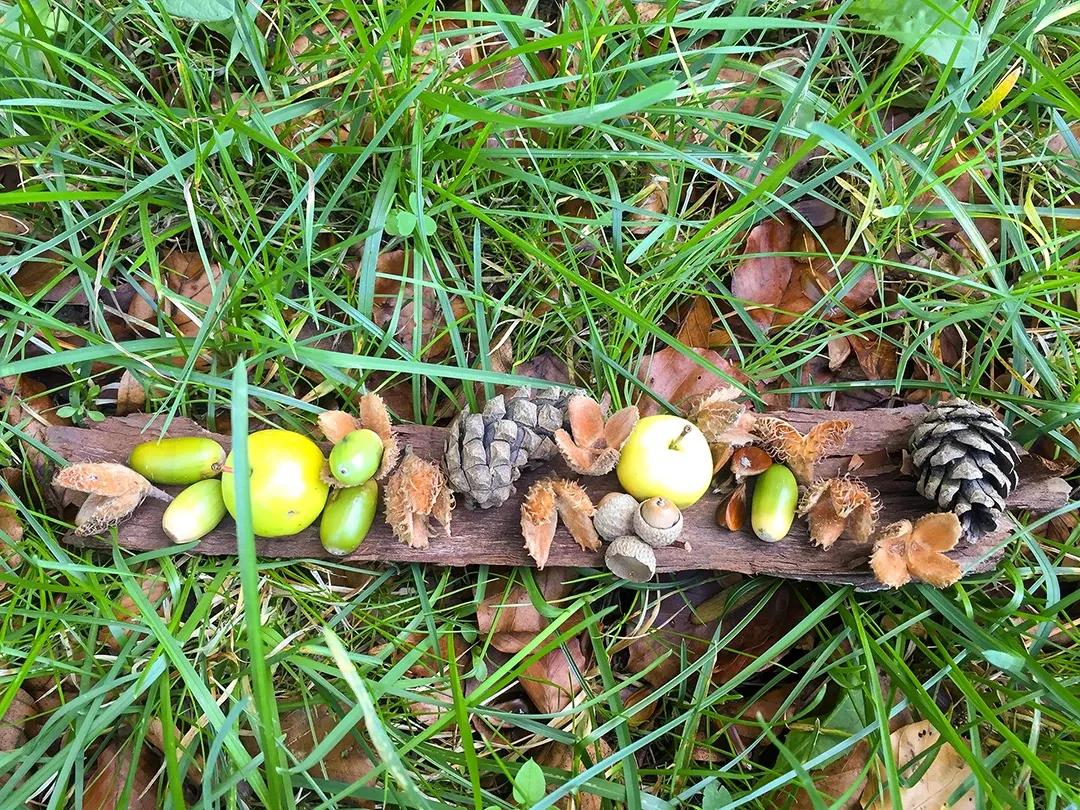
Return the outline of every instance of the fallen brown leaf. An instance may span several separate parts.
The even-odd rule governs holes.
[[[490,634],[492,647],[502,652],[512,654],[518,652],[538,633],[548,626],[549,621],[536,610],[524,585],[516,583],[506,592],[500,579],[488,583],[488,594],[477,610],[477,623],[479,632],[486,635]],[[554,567],[545,569],[534,574],[541,593],[549,604],[561,601],[571,593],[571,582],[575,572],[571,569]]]
[[[540,713],[549,714],[560,712],[572,704],[575,698],[583,689],[581,681],[587,666],[587,660],[578,638],[574,637],[567,641],[563,647],[558,647],[530,665],[519,675],[518,679],[522,687]]]
[[[6,712],[0,720],[0,752],[10,752],[25,745],[29,736],[27,727],[30,719],[38,713],[38,708],[35,700],[25,689],[18,689]]]
[[[162,619],[168,621],[172,606],[168,584],[155,568],[145,572],[139,582],[139,586],[148,601]],[[136,625],[141,623],[141,611],[133,598],[126,593],[118,600],[114,610],[115,620],[119,622]],[[115,652],[119,652],[127,639],[128,631],[122,628],[103,626],[98,634],[99,642],[104,643]]]
[[[781,711],[791,692],[791,686],[781,686],[773,689],[753,702],[735,706],[730,712],[733,719],[726,732],[736,753],[741,753],[762,734],[762,725],[772,726],[773,722],[784,723],[795,713],[791,706]]]
[[[682,318],[676,338],[683,345],[693,348],[707,349],[710,345],[710,336],[715,317],[710,298],[704,295],[696,295],[688,311]]]
[[[5,491],[0,488],[0,557],[9,568],[13,569],[22,564],[22,558],[17,549],[24,533],[24,529],[11,496]],[[19,475],[18,471],[13,469],[5,469],[3,473],[8,485],[14,488],[17,483]],[[5,586],[0,582],[0,590]]]
[[[951,744],[943,741],[937,751],[926,755],[932,757],[932,762],[915,784],[908,787],[900,786],[901,810],[939,810],[945,807],[948,799],[972,773],[971,768]],[[926,766],[925,758],[920,756],[939,743],[941,735],[929,721],[923,720],[903,727],[891,733],[892,755],[899,769],[901,780],[906,779]],[[867,810],[890,810],[894,809],[881,765],[871,772],[871,778],[862,795],[863,807]],[[949,807],[960,808],[974,807],[974,789],[972,789]]]
[[[56,405],[48,394],[46,386],[31,377],[24,375],[0,377],[0,414],[9,424],[20,427],[27,437],[44,444],[46,428],[51,425],[71,425],[70,420],[56,415]],[[28,441],[22,441],[22,447],[27,459],[37,468],[44,463],[44,455]]]
[[[319,705],[310,710],[298,709],[281,714],[280,723],[285,745],[298,761],[304,761],[324,739],[341,724],[341,719],[325,706]],[[350,785],[363,784],[374,766],[355,735],[360,733],[360,726],[353,732],[345,735],[309,772],[312,776]],[[346,801],[355,806],[372,807],[371,802],[349,797]]]
[[[116,810],[121,807],[127,810],[155,810],[158,806],[159,781],[157,777],[161,762],[155,752],[144,746],[138,751],[137,759],[130,745],[120,746],[111,742],[99,753],[92,772],[87,778],[82,803],[83,810]],[[129,774],[134,769],[130,792],[125,795]]]
[[[730,387],[728,382],[689,357],[671,347],[667,347],[643,358],[637,375],[651,391],[674,406],[681,407],[692,397],[708,393],[718,388]],[[739,382],[745,383],[749,380],[741,371],[715,351],[707,349],[692,349],[692,353],[711,364]],[[657,414],[661,410],[658,402],[650,397],[642,397],[637,404],[642,418]]]
[[[567,773],[567,778],[578,775],[587,768],[607,758],[613,752],[611,747],[602,736],[594,742],[587,744],[580,742],[573,747],[554,740],[546,746],[536,760],[542,767]],[[587,792],[577,791],[555,803],[555,807],[561,810],[601,810],[602,800],[600,796]]]
[[[116,403],[116,416],[122,416],[141,411],[145,404],[146,398],[146,392],[142,385],[129,369],[125,369],[118,384]]]
[[[222,276],[220,265],[212,264],[207,268],[198,252],[172,251],[160,260],[163,286],[159,291],[151,281],[142,282],[143,295],[136,295],[128,308],[128,315],[133,319],[155,327],[158,311],[171,320],[179,336],[192,338],[197,335],[204,318],[213,318],[214,314],[207,311],[213,297],[213,286],[220,282]],[[134,323],[133,328],[146,328]]]
[[[634,207],[641,210],[632,212],[627,217],[627,221],[633,223],[628,230],[636,236],[647,236],[659,223],[661,216],[667,212],[669,199],[669,184],[666,178],[657,176],[652,178],[650,182],[642,192],[643,196],[637,202],[633,202]],[[687,343],[686,345],[699,345]]]

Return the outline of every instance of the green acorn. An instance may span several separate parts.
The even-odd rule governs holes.
[[[184,485],[215,477],[221,473],[227,455],[220,444],[212,439],[201,437],[174,437],[139,444],[132,450],[127,465],[153,483],[167,485]]]
[[[366,536],[373,522],[378,502],[378,486],[374,480],[368,480],[363,485],[333,490],[330,495],[322,515],[320,526],[320,537],[323,547],[332,554],[339,556],[347,555],[356,549]]]
[[[378,470],[382,460],[384,446],[381,437],[372,430],[360,429],[348,433],[332,448],[329,458],[331,473],[339,482],[348,486],[358,486],[372,478]]]
[[[193,542],[200,539],[217,527],[227,512],[222,493],[221,479],[208,479],[193,484],[181,492],[167,507],[162,518],[162,527],[167,536],[176,544]]]
[[[754,531],[759,538],[767,542],[776,542],[784,538],[789,532],[793,522],[798,501],[798,484],[791,470],[782,465],[774,464],[758,477],[755,483],[751,511],[751,523]]]

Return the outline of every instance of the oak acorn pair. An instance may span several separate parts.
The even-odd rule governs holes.
[[[681,511],[667,499],[658,497],[649,499],[639,504],[633,496],[625,493],[610,493],[601,500],[593,520],[597,533],[610,542],[605,554],[606,566],[616,575],[633,582],[647,582],[655,573],[656,562],[653,548],[669,546],[677,540],[681,533],[683,522]]]

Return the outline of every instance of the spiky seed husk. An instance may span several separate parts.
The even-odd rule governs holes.
[[[374,476],[375,480],[381,480],[389,474],[397,464],[401,456],[401,449],[393,433],[389,412],[382,397],[374,392],[362,396],[359,403],[360,421],[363,427],[376,433],[382,441],[383,447],[383,456],[379,467]]]
[[[385,492],[386,520],[398,540],[414,548],[428,548],[431,533],[430,518],[434,518],[443,525],[446,535],[450,535],[450,513],[453,507],[453,500],[442,472],[437,466],[420,458],[407,449],[402,463],[389,479]]]
[[[554,489],[550,480],[542,480],[534,483],[528,491],[521,507],[521,526],[527,552],[536,561],[538,569],[543,570],[547,561],[557,525],[558,517]]]
[[[621,449],[638,421],[639,413],[636,406],[628,406],[605,420],[603,407],[593,399],[584,395],[575,395],[569,399],[568,412],[570,431],[560,429],[555,432],[553,437],[565,461],[572,470],[580,474],[594,476],[603,475],[614,469],[619,460]]]
[[[800,484],[807,485],[814,481],[814,465],[823,457],[839,450],[854,426],[850,421],[832,420],[818,423],[805,436],[787,422],[776,417],[759,416],[754,423],[754,431],[766,449],[779,460],[787,464]]]
[[[880,582],[889,587],[901,587],[915,578],[939,588],[947,587],[960,579],[961,569],[957,562],[945,556],[944,552],[955,547],[962,534],[961,522],[954,513],[936,513],[923,516],[913,524],[905,519],[882,528],[875,539],[874,551],[870,561],[872,569]]]
[[[808,518],[811,540],[820,547],[827,549],[844,534],[856,542],[863,543],[868,542],[874,529],[874,521],[880,506],[869,490],[860,480],[845,477],[818,481],[806,488],[799,503],[798,514]]]
[[[532,393],[524,388],[509,397],[498,396],[489,401],[481,413],[475,415],[466,408],[455,419],[449,428],[444,461],[451,488],[464,496],[466,506],[485,508],[501,505],[514,493],[514,484],[524,470],[556,456],[559,452],[552,437],[565,421],[568,395],[556,389]]]
[[[559,479],[554,484],[554,488],[559,518],[581,548],[587,551],[598,551],[601,545],[601,541],[591,521],[597,510],[584,488],[576,482],[566,479]]]
[[[117,525],[129,516],[140,505],[147,495],[147,491],[132,490],[115,496],[109,496],[91,493],[84,502],[75,519],[76,534],[88,537],[104,533],[111,527]]]
[[[989,409],[964,400],[953,400],[931,409],[911,434],[910,459],[913,472],[917,477],[917,491],[943,509],[958,514],[966,540],[973,541],[994,530],[1006,507],[1006,500],[1018,483],[1017,467],[1020,458],[1010,439],[1008,430]]]
[[[605,554],[605,564],[610,571],[621,578],[636,583],[648,582],[655,575],[656,561],[654,550],[637,536],[630,535],[616,538],[607,548]]]

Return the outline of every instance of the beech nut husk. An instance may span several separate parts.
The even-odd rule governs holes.
[[[625,535],[614,540],[607,548],[605,555],[606,566],[611,572],[623,579],[637,583],[649,582],[655,574],[656,560],[653,549],[637,536]]]
[[[681,511],[672,503],[665,498],[655,497],[643,502],[633,515],[633,532],[652,547],[667,547],[678,539],[681,533],[683,522]]]
[[[636,499],[629,494],[618,492],[612,492],[604,496],[599,503],[596,513],[593,518],[593,525],[599,535],[605,540],[612,541],[619,537],[634,534],[634,515],[638,512],[639,505]]]

